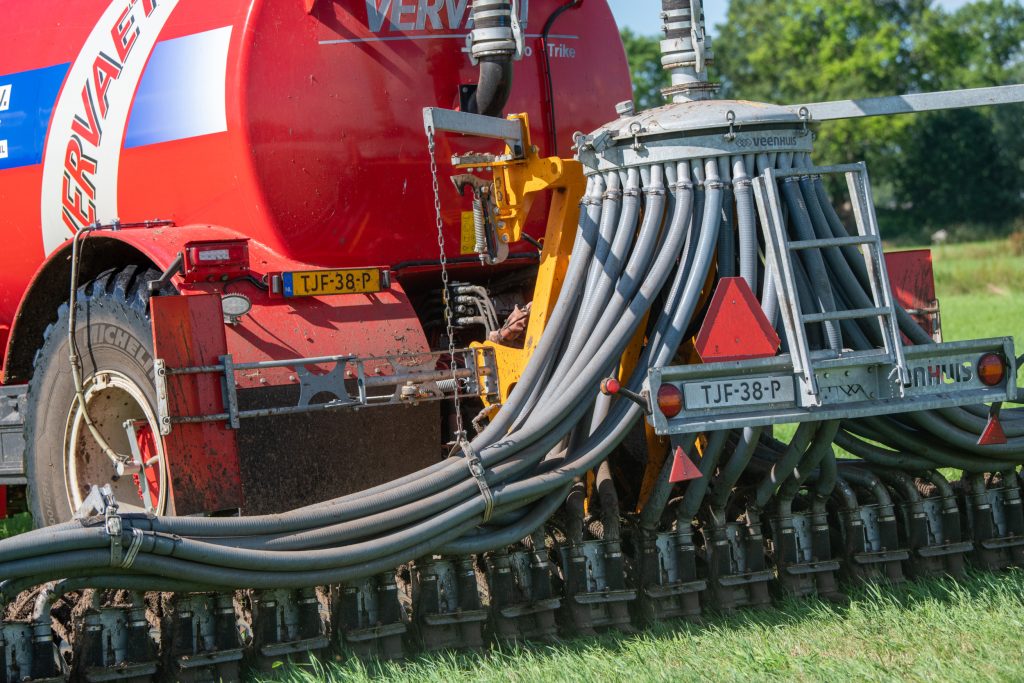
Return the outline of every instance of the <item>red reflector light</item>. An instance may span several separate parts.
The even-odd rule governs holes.
[[[996,386],[1002,383],[1005,378],[1007,368],[1005,359],[1001,355],[994,353],[989,353],[982,356],[978,363],[977,370],[980,381],[987,386]]]
[[[616,395],[621,391],[621,383],[615,378],[609,378],[602,381],[601,386],[601,391],[603,394],[611,396]]]
[[[1008,443],[1008,441],[998,416],[997,411],[990,415],[986,426],[977,443],[980,446],[1000,445]]]
[[[678,415],[682,411],[683,405],[683,394],[677,386],[670,384],[664,384],[659,387],[657,394],[657,402],[659,410],[668,418],[672,418]]]
[[[225,279],[247,273],[249,269],[249,256],[247,239],[225,241],[191,242],[185,245],[184,256],[184,273],[186,281],[191,282]]]

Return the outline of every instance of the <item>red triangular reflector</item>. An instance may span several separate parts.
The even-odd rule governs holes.
[[[676,483],[700,478],[703,476],[698,468],[689,458],[681,447],[677,447],[674,453],[674,460],[670,476],[670,483]]]
[[[721,279],[713,295],[708,312],[696,340],[695,347],[703,363],[741,360],[774,356],[780,345],[780,339],[763,312],[759,303],[745,280],[738,277]]]
[[[978,441],[978,445],[985,446],[1007,444],[1007,438],[1001,425],[1001,423],[997,415],[991,415],[985,428],[981,436]]]

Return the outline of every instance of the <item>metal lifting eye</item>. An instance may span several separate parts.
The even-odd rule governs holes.
[[[630,124],[629,129],[630,134],[633,136],[633,146],[634,151],[640,151],[643,147],[642,143],[639,140],[639,135],[644,132],[643,126],[639,122],[635,121]]]
[[[802,130],[800,134],[801,136],[805,136],[810,133],[809,124],[811,116],[807,107],[803,106],[798,110],[798,114],[802,122]]]
[[[731,110],[727,112],[726,117],[729,128],[728,132],[724,136],[725,139],[730,142],[736,139],[735,127],[736,115],[734,111]]]

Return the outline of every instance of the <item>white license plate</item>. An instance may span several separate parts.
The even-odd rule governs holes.
[[[686,410],[696,410],[740,406],[763,405],[795,402],[794,381],[792,376],[768,376],[731,380],[690,382],[682,385]]]

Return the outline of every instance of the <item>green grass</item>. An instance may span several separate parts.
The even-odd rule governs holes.
[[[937,295],[942,311],[944,337],[947,341],[1012,335],[1019,344],[1024,344],[1024,255],[1013,254],[1006,240],[937,247],[933,252]]]
[[[281,668],[278,679],[295,683],[319,681],[553,681],[628,681],[875,680],[879,681],[932,680],[1021,680],[1024,661],[1020,640],[1024,619],[1024,572],[1014,571],[1003,574],[972,574],[967,581],[936,580],[911,583],[896,587],[871,587],[855,590],[850,607],[839,607],[816,600],[786,601],[767,611],[744,611],[731,616],[712,615],[699,625],[679,622],[655,626],[636,635],[606,634],[598,638],[496,651],[486,656],[447,654],[423,656],[406,663],[365,666],[354,660]]]
[[[0,520],[0,540],[26,531],[31,528],[31,518],[26,514],[20,514],[10,519],[4,520]]]

